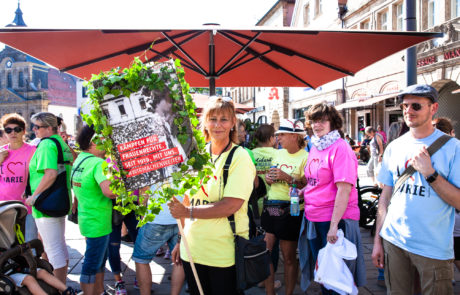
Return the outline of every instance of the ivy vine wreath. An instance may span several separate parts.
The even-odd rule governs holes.
[[[160,65],[159,71],[155,71],[152,63],[143,63],[140,58],[135,58],[130,67],[123,69],[117,68],[93,76],[87,84],[87,92],[92,108],[90,114],[83,114],[83,119],[87,124],[95,126],[96,135],[94,141],[100,149],[104,149],[110,160],[105,162],[103,166],[104,171],[111,183],[110,189],[117,194],[117,204],[114,208],[125,214],[134,211],[140,218],[139,227],[152,220],[161,211],[161,205],[176,195],[193,194],[200,188],[202,179],[207,180],[206,176],[212,174],[210,157],[204,148],[206,144],[201,132],[197,128],[199,122],[196,116],[194,103],[189,91],[189,87],[184,78],[185,73],[178,60],[174,61],[174,66],[165,63]],[[109,95],[116,97],[122,96],[130,98],[131,94],[143,88],[152,91],[168,88],[172,104],[172,112],[176,114],[173,123],[177,140],[184,146],[190,139],[190,133],[193,134],[192,139],[193,144],[188,144],[187,160],[179,164],[180,170],[172,172],[167,181],[173,185],[160,187],[155,193],[161,197],[149,199],[148,205],[144,205],[144,197],[153,194],[149,190],[139,196],[139,201],[137,205],[138,199],[126,185],[127,175],[130,169],[124,169],[114,143],[113,127],[109,123],[109,118],[102,108],[105,98]]]

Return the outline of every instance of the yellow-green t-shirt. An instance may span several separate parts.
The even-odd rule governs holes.
[[[81,234],[85,237],[94,238],[105,236],[112,232],[112,200],[104,195],[99,185],[108,178],[103,173],[102,167],[103,159],[86,152],[81,152],[75,161],[72,171],[73,175],[72,182],[74,183],[73,188],[76,197],[78,201],[78,222]]]
[[[272,163],[273,167],[275,165],[284,172],[288,174],[296,179],[300,179],[304,177],[304,168],[306,164],[307,160],[308,154],[304,149],[301,149],[297,152],[293,154],[288,153],[287,149],[283,149],[279,150],[276,150]],[[277,182],[272,184],[270,189],[267,193],[269,200],[275,200],[290,201],[289,190],[289,185],[285,182]]]
[[[272,165],[272,161],[277,150],[272,147],[259,147],[261,148],[256,148],[252,150],[256,164],[257,175],[261,177],[267,187],[267,192],[269,188],[269,187],[266,183],[265,179],[265,175],[268,171]]]
[[[256,174],[254,165],[248,153],[244,148],[238,147],[233,156],[225,188],[223,182],[223,167],[230,151],[223,153],[216,161],[213,175],[209,180],[207,184],[203,185],[197,193],[190,200],[194,207],[206,204],[217,202],[224,197],[241,198],[244,202],[239,210],[234,213],[236,226],[236,233],[243,237],[248,238],[249,232],[249,220],[247,214],[248,201],[253,188],[253,182]],[[227,217],[220,217],[222,218],[186,220],[184,231],[189,245],[191,254],[194,262],[199,264],[216,267],[229,267],[235,264],[234,241],[233,234]],[[189,261],[185,248],[184,243],[181,243],[181,259]],[[213,162],[217,159],[217,155],[212,155]]]
[[[58,170],[58,152],[56,143],[49,139],[43,139],[40,143],[31,159],[29,166],[30,180],[31,192],[33,194],[40,183],[44,175],[46,169],[51,169]],[[59,135],[55,134],[50,137],[58,140],[62,148],[64,162],[72,163],[73,157],[69,147],[68,146]],[[69,192],[69,199],[71,204],[70,180],[71,164],[65,164],[65,167],[67,175],[67,185]],[[50,217],[45,214],[32,207],[33,218]]]

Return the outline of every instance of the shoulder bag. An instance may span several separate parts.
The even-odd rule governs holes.
[[[234,214],[232,214],[228,219],[234,236],[235,250],[235,260],[237,291],[243,291],[252,287],[268,278],[270,274],[270,254],[266,246],[263,235],[260,235],[248,240],[236,234]],[[223,175],[224,189],[227,182],[229,168],[235,151],[239,147],[234,147],[230,152],[225,163],[223,170]]]
[[[67,176],[63,154],[60,143],[57,139],[49,137],[50,138],[43,138],[42,141],[48,139],[52,140],[56,144],[58,153],[58,174],[53,184],[39,195],[37,197],[33,206],[39,211],[51,217],[62,217],[68,214],[70,209],[69,191],[67,185]]]

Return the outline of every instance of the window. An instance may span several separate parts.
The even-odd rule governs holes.
[[[389,29],[388,24],[388,10],[387,10],[378,14],[378,29],[381,30],[387,30]]]
[[[24,74],[23,72],[19,72],[18,77],[18,86],[20,87],[24,87]]]
[[[146,104],[145,99],[144,97],[140,97],[139,99],[139,103],[141,107],[142,110],[146,109]]]
[[[303,18],[304,22],[304,26],[308,26],[310,23],[310,6],[308,5],[306,5],[304,9],[304,13]]]
[[[437,12],[438,14],[438,1],[436,0],[428,0],[427,14],[428,18],[428,28],[430,28],[436,25],[437,25],[438,19]]]
[[[82,89],[82,97],[85,98],[87,97],[87,88],[83,86]]]
[[[402,2],[393,6],[394,10],[394,20],[393,27],[398,31],[403,31],[404,29],[404,15],[403,4]]]
[[[309,106],[307,107],[300,108],[298,109],[294,109],[294,118],[295,120],[299,120],[305,123],[305,112],[311,107]]]
[[[103,114],[108,118],[106,119],[110,119],[110,113],[109,113],[107,105],[103,105],[102,108],[102,110]]]
[[[452,4],[451,11],[451,19],[456,18],[460,16],[460,0],[451,0],[451,6]]]
[[[368,20],[365,21],[360,24],[360,29],[365,30],[370,30],[370,21]]]
[[[315,5],[315,18],[321,14],[322,14],[322,0],[316,0]]]
[[[118,108],[120,112],[121,116],[123,116],[127,115],[124,105],[124,104],[123,100],[118,100],[120,101],[116,101]]]
[[[12,75],[10,71],[7,75],[7,88],[12,88]]]

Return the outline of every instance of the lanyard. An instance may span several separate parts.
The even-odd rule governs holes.
[[[226,146],[219,154],[217,158],[213,161],[212,160],[213,164],[215,164],[222,154],[222,153],[226,151],[231,144],[231,140],[229,140],[228,144]],[[212,158],[212,143],[210,143],[210,154]]]

